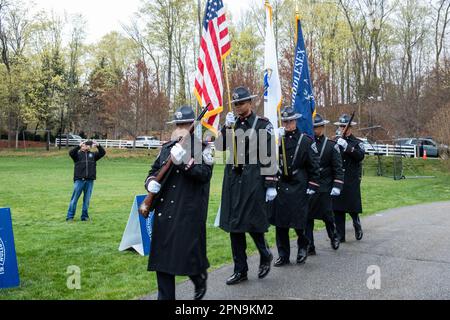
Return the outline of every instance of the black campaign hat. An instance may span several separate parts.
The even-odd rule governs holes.
[[[339,121],[334,123],[334,125],[339,126],[347,126],[349,124],[350,120],[351,117],[347,114],[343,114],[339,119]],[[352,121],[350,125],[350,126],[354,126],[358,124],[357,123]]]
[[[318,127],[325,126],[325,125],[330,123],[330,121],[324,119],[320,114],[316,114],[316,116],[314,118],[314,127]]]
[[[301,114],[297,113],[294,108],[290,107],[285,107],[281,112],[281,121],[287,121],[296,120],[300,118],[301,118]]]
[[[173,120],[169,122],[166,123],[170,124],[176,124],[191,123],[195,121],[195,114],[193,108],[190,106],[182,106],[175,112],[173,116]]]
[[[256,97],[258,96],[256,95],[251,95],[250,91],[247,88],[243,87],[239,87],[235,89],[232,96],[233,100],[230,102],[233,104],[240,102],[250,101]]]

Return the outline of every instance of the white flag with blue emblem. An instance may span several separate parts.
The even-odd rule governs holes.
[[[281,85],[278,68],[275,40],[273,29],[272,8],[270,4],[267,1],[265,5],[266,11],[266,19],[267,23],[266,27],[265,50],[265,60],[264,67],[265,71],[264,78],[264,90],[265,88],[264,97],[264,116],[269,119],[275,129],[274,132],[277,132],[278,126],[278,112],[281,107],[282,99]]]

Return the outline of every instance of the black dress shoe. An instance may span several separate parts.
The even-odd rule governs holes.
[[[340,246],[340,240],[338,236],[335,236],[331,241],[331,246],[333,250],[338,250]]]
[[[279,257],[275,263],[274,262],[274,267],[280,267],[290,264],[290,261],[287,259],[280,257],[280,259]]]
[[[299,249],[297,257],[297,264],[304,264],[306,262],[308,254],[308,250],[304,248],[300,248],[302,249]]]
[[[260,264],[259,268],[258,277],[260,279],[262,279],[266,277],[269,273],[271,269],[271,264],[273,260],[273,256],[274,255],[270,254],[269,259],[266,261]]]
[[[355,236],[356,240],[361,241],[363,237],[363,231],[361,225],[362,224],[354,224],[355,232]]]
[[[207,289],[207,273],[201,275],[202,281],[199,285],[196,286],[194,296],[194,300],[202,300],[206,293]]]
[[[308,256],[316,256],[317,254],[314,246],[311,247],[311,245],[308,249]]]
[[[234,273],[226,282],[227,285],[234,285],[248,280],[247,273]]]

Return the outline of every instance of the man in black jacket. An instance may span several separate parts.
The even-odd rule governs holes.
[[[73,221],[76,211],[77,203],[82,192],[84,194],[83,199],[83,204],[81,220],[84,221],[88,221],[89,219],[88,211],[90,199],[92,194],[94,183],[96,179],[96,162],[106,155],[106,153],[103,147],[92,141],[86,141],[88,142],[83,142],[68,153],[73,160],[75,165],[74,168],[74,188],[68,211],[66,221]],[[91,152],[91,147],[97,147],[98,152]]]
[[[306,232],[310,242],[308,255],[316,255],[313,235],[314,225],[314,220],[323,220],[333,249],[337,250],[340,244],[339,237],[337,233],[335,223],[332,206],[332,197],[340,195],[344,185],[344,174],[342,166],[342,160],[339,146],[335,141],[328,139],[324,134],[325,126],[330,121],[323,119],[321,115],[317,114],[314,119],[314,123],[315,141],[319,152],[320,168],[320,181],[319,179],[320,188],[319,192],[312,198],[311,203],[307,230]]]
[[[276,227],[276,240],[279,256],[275,263],[275,267],[281,267],[290,263],[290,246],[289,231],[291,228],[295,230],[298,237],[297,241],[298,249],[296,262],[299,264],[305,264],[307,257],[307,252],[309,241],[305,234],[310,198],[313,195],[319,190],[319,163],[316,145],[314,141],[308,136],[300,132],[297,127],[297,120],[302,116],[291,107],[287,107],[281,113],[281,118],[283,127],[279,129],[280,140],[284,138],[284,149],[280,145],[280,166],[278,178],[278,195],[274,201],[272,213],[270,220],[271,224]],[[286,161],[287,168],[284,167],[284,157]]]
[[[264,236],[269,227],[268,217],[269,213],[269,202],[273,201],[277,195],[276,184],[277,179],[276,175],[275,140],[273,134],[274,128],[268,119],[256,115],[252,110],[252,101],[256,96],[251,94],[247,88],[239,87],[234,90],[232,101],[236,115],[230,112],[226,117],[225,125],[222,129],[216,142],[216,150],[223,151],[228,149],[232,152],[230,158],[234,161],[229,161],[225,167],[220,210],[220,228],[230,234],[231,245],[234,263],[234,274],[226,280],[226,285],[234,285],[248,280],[247,274],[248,268],[246,250],[247,246],[246,239],[246,233],[250,234],[260,254],[260,263],[257,278],[262,279],[266,277],[270,271],[273,258]]]
[[[339,121],[334,124],[340,128],[342,132],[347,125],[350,127],[345,136],[340,137],[340,132],[336,135],[340,138],[336,141],[340,148],[343,162],[344,176],[344,187],[340,196],[333,198],[333,209],[335,216],[337,231],[339,233],[341,242],[345,242],[345,223],[346,213],[349,213],[353,221],[356,240],[360,241],[363,237],[363,232],[359,216],[362,211],[362,206],[360,185],[362,178],[362,162],[365,157],[365,149],[362,141],[356,138],[352,133],[352,127],[358,124],[354,122],[350,123],[350,116],[345,114],[340,117]]]
[[[207,271],[209,264],[206,253],[206,225],[210,186],[213,168],[213,157],[209,146],[193,135],[187,138],[184,144],[178,143],[180,137],[187,136],[190,125],[196,120],[193,108],[189,106],[183,106],[174,113],[174,120],[168,123],[177,125],[170,141],[163,145],[160,153],[150,170],[145,182],[145,187],[147,191],[156,195],[151,208],[155,213],[152,234],[152,241],[148,267],[148,271],[156,271],[158,286],[158,300],[175,300],[176,296],[175,287],[175,276],[188,276],[195,285],[194,300],[201,300],[206,293]],[[169,157],[173,159],[174,165],[165,176],[162,182],[158,183],[155,179]]]

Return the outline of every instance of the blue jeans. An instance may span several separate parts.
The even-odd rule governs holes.
[[[67,220],[70,220],[74,218],[76,211],[77,203],[80,197],[82,192],[84,193],[83,200],[83,204],[81,220],[85,220],[89,218],[88,214],[88,210],[91,196],[93,191],[94,180],[76,180],[74,184],[74,188],[67,215]]]

